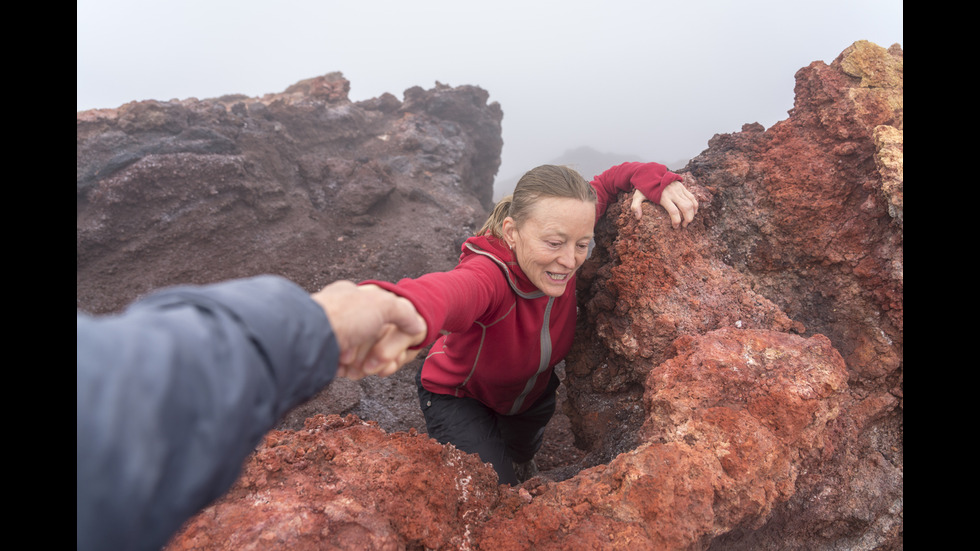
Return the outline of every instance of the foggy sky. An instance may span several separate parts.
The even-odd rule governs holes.
[[[668,163],[698,155],[714,134],[738,131],[744,123],[759,122],[767,128],[785,117],[793,102],[794,72],[816,60],[828,63],[853,42],[864,39],[885,47],[903,42],[903,0],[698,0],[642,1],[608,0],[603,2],[510,0],[477,3],[460,0],[261,0],[77,0],[77,110],[117,106],[136,100],[202,99],[241,93],[252,97],[282,91],[297,81],[340,70],[351,83],[350,100],[359,101],[390,92],[401,99],[406,88],[472,84],[484,88],[503,109],[503,155],[498,180],[508,178],[580,146]]]

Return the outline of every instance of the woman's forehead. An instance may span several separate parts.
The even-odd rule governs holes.
[[[536,202],[526,222],[533,224],[539,231],[555,233],[567,237],[591,237],[595,220],[595,207],[593,203],[572,198],[563,198],[550,197],[540,199]]]

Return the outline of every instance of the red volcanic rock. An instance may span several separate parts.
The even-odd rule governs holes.
[[[645,216],[637,222],[628,207],[628,196],[611,206],[597,229],[597,246],[590,261],[581,270],[579,289],[584,321],[566,365],[569,400],[566,410],[571,418],[579,446],[596,454],[591,463],[607,461],[628,446],[636,445],[635,432],[643,418],[642,396],[647,375],[652,368],[677,354],[672,343],[681,336],[702,334],[721,327],[731,327],[803,332],[803,324],[788,317],[775,303],[754,290],[752,280],[716,257],[706,236],[707,231],[700,219],[683,231],[671,231],[666,213],[652,205],[645,206]],[[700,197],[702,211],[714,208],[710,195],[689,182]]]
[[[788,118],[769,129],[747,124],[740,133],[713,137],[708,149],[689,163],[685,176],[701,203],[698,218],[684,231],[672,231],[663,210],[648,206],[641,222],[632,219],[624,196],[599,226],[595,258],[583,269],[579,291],[586,320],[566,365],[569,415],[581,446],[590,451],[583,466],[597,465],[666,432],[649,422],[650,407],[682,412],[677,424],[692,423],[695,417],[669,400],[649,402],[649,374],[674,357],[687,338],[730,327],[824,336],[841,353],[847,366],[848,388],[838,400],[841,414],[830,422],[820,447],[826,452],[798,454],[793,471],[800,474],[791,493],[778,492],[781,501],[764,516],[717,534],[709,545],[720,550],[853,547],[901,548],[903,530],[903,370],[902,51],[896,47],[886,50],[868,42],[856,42],[829,65],[817,62],[797,72],[796,103]],[[770,423],[782,424],[788,403],[770,410]]]
[[[717,253],[752,281],[754,290],[768,297],[809,332],[824,334],[843,356],[848,367],[849,387],[840,417],[833,423],[832,453],[822,460],[806,458],[796,494],[760,529],[734,531],[715,542],[719,549],[852,548],[901,549],[903,542],[903,165],[903,53],[897,45],[887,50],[867,42],[856,42],[829,65],[817,62],[797,72],[796,101],[789,118],[766,130],[750,126],[738,134],[713,138],[707,151],[690,162],[691,174],[727,209],[709,209],[704,217],[712,242],[719,245]]]
[[[347,549],[464,549],[473,544],[473,528],[484,520],[499,498],[495,471],[472,456],[413,433],[387,434],[376,426],[353,417],[317,416],[309,418],[301,431],[271,431],[246,464],[238,481],[226,495],[186,523],[179,534],[167,545],[169,550],[273,548],[296,550]]]
[[[494,472],[475,457],[411,433],[388,434],[354,417],[313,417],[301,431],[272,431],[254,454],[231,492],[188,522],[167,549],[235,549],[269,546],[294,549],[595,549],[612,548],[699,549],[713,537],[740,525],[759,525],[776,505],[793,495],[802,457],[827,455],[828,427],[838,415],[847,377],[843,360],[825,337],[802,337],[771,331],[725,329],[677,341],[678,355],[649,373],[645,400],[649,414],[643,430],[647,442],[604,465],[589,469],[560,484],[536,478],[521,488],[498,487]]]
[[[760,526],[775,506],[793,495],[802,457],[825,455],[830,423],[838,416],[847,378],[844,362],[825,337],[804,338],[780,332],[726,328],[697,337],[683,337],[676,342],[677,355],[650,372],[646,384],[646,422],[642,430],[644,443],[603,465],[588,469],[561,483],[546,482],[532,489],[533,500],[509,515],[496,512],[481,528],[483,549],[704,549],[715,537],[741,525]]]
[[[903,307],[903,228],[902,205],[903,61],[901,49],[886,50],[868,42],[857,42],[828,66],[818,61],[797,72],[796,101],[789,118],[764,131],[757,125],[747,125],[740,134],[714,136],[707,150],[691,161],[688,168],[699,184],[711,191],[719,208],[704,212],[711,242],[720,245],[716,255],[753,279],[753,285],[813,332],[825,333],[843,353],[856,378],[874,379],[895,374],[902,360]]]

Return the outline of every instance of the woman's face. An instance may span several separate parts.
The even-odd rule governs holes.
[[[555,297],[562,295],[570,278],[585,260],[595,224],[595,207],[593,203],[571,198],[548,197],[538,200],[528,217],[519,228],[510,216],[504,220],[502,228],[506,242],[511,246],[521,268],[535,286],[547,295]]]

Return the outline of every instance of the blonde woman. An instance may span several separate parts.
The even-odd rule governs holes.
[[[501,483],[518,484],[536,473],[533,457],[542,444],[544,428],[554,413],[559,380],[553,367],[565,357],[572,343],[576,320],[575,273],[588,256],[595,223],[619,192],[635,191],[631,210],[640,218],[642,200],[649,199],[666,208],[675,227],[686,227],[697,213],[697,201],[681,182],[681,177],[658,163],[624,163],[599,175],[590,183],[568,167],[546,165],[530,170],[519,181],[512,195],[498,202],[481,231],[465,242],[456,269],[392,283],[370,281],[409,300],[428,325],[422,346],[433,344],[417,377],[419,399],[430,437],[470,453],[477,453],[497,471]]]

